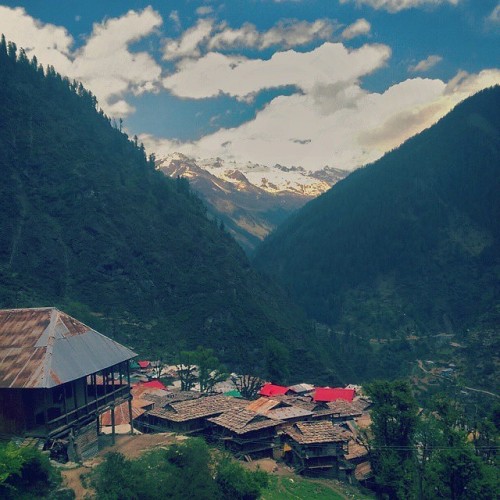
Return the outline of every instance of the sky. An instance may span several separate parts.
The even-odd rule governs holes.
[[[500,0],[157,0],[146,2],[135,0],[40,0],[0,1],[0,32],[44,65],[52,65],[62,75],[81,81],[97,98],[103,111],[116,120],[122,119],[126,133],[138,136],[149,152],[161,157],[175,151],[201,158],[222,158],[231,161],[302,167],[313,172],[328,166],[350,171],[376,159],[441,118],[460,101],[483,88],[500,83]]]

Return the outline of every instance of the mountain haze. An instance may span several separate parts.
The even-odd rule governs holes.
[[[378,161],[353,173],[322,196],[310,202],[275,231],[256,252],[255,264],[284,283],[311,317],[350,337],[361,339],[401,340],[401,349],[414,349],[418,342],[409,346],[404,339],[425,338],[442,333],[454,334],[473,349],[481,346],[490,362],[500,319],[500,86],[479,93],[463,102],[437,124],[411,139]],[[394,364],[398,357],[374,357],[374,363]]]
[[[143,147],[120,131],[97,107],[97,100],[79,84],[62,78],[50,67],[45,71],[14,46],[0,42],[0,165],[2,176],[0,187],[0,308],[56,305],[105,333],[131,346],[144,355],[173,355],[180,349],[194,349],[199,344],[214,348],[220,358],[234,368],[252,366],[255,371],[261,370],[265,361],[264,344],[272,339],[278,350],[285,345],[292,358],[305,349],[302,337],[310,330],[300,312],[291,305],[279,289],[264,281],[252,269],[242,250],[227,233],[206,216],[206,210],[185,179],[172,180],[155,170],[153,158],[147,159]]]

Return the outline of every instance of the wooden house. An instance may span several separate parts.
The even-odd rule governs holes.
[[[213,425],[212,436],[216,439],[224,443],[225,448],[229,450],[238,458],[246,457],[255,458],[261,458],[267,456],[272,456],[277,428],[284,422],[246,409],[234,409],[223,413],[216,417],[208,419]]]
[[[183,401],[171,402],[162,407],[156,405],[154,409],[144,414],[141,418],[139,424],[141,428],[159,432],[170,431],[182,433],[186,434],[203,432],[209,425],[208,418],[215,417],[226,411],[236,408],[241,408],[247,404],[247,401],[221,395],[215,395],[211,396],[204,396],[197,399]]]
[[[45,440],[70,437],[77,457],[96,447],[100,414],[126,401],[130,402],[129,360],[135,357],[135,353],[55,308],[23,309],[0,310],[0,434],[4,436],[30,436]]]
[[[301,473],[325,473],[336,476],[344,462],[343,457],[348,451],[347,444],[351,434],[329,421],[315,421],[297,422],[291,426],[284,428],[285,438],[285,458]]]

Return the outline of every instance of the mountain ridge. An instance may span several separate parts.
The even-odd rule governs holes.
[[[263,165],[226,163],[219,158],[213,159],[197,160],[180,153],[175,153],[156,161],[156,168],[169,177],[184,177],[189,180],[191,186],[205,202],[210,214],[224,223],[225,227],[244,249],[250,255],[257,244],[292,213],[345,176],[347,172],[331,169],[308,173],[303,169],[297,167],[293,169],[276,165],[272,168]]]
[[[34,59],[29,61],[22,50],[2,39],[0,43],[0,167],[3,181],[0,185],[0,307],[56,306],[109,336],[135,349],[142,355],[174,358],[179,351],[203,345],[215,349],[220,359],[235,369],[252,367],[254,372],[266,373],[266,345],[271,341],[285,349],[293,360],[304,350],[304,337],[311,330],[300,310],[293,306],[279,288],[261,278],[251,267],[243,251],[225,231],[206,216],[206,209],[184,179],[170,179],[155,170],[153,158],[147,158],[143,146],[117,129],[98,107],[95,97],[80,84],[63,78],[50,67],[45,70]]]
[[[364,338],[402,339],[413,336],[421,337],[452,330],[463,339],[480,329],[497,331],[500,320],[499,260],[500,256],[500,189],[499,181],[500,155],[500,86],[479,93],[463,102],[439,122],[371,165],[355,171],[323,195],[311,201],[269,236],[257,251],[254,261],[259,268],[273,275],[290,290],[292,296],[305,307],[309,316],[339,331]]]

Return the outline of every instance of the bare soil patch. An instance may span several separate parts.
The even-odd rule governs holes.
[[[138,457],[143,453],[152,449],[164,447],[184,439],[183,436],[177,436],[172,433],[160,433],[156,434],[116,435],[115,445],[111,445],[111,436],[105,435],[100,437],[100,450],[97,456],[81,464],[75,464],[74,468],[66,468],[61,470],[64,484],[75,491],[76,500],[84,500],[87,495],[91,495],[92,491],[86,488],[82,483],[81,476],[87,474],[90,470],[101,462],[106,454],[110,452],[119,452],[129,459],[133,459]]]

